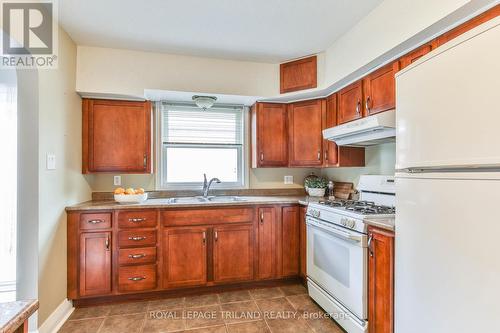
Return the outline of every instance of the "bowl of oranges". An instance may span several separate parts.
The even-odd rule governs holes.
[[[141,203],[147,200],[148,196],[148,195],[143,188],[139,188],[135,189],[131,188],[127,188],[127,189],[119,187],[119,188],[115,189],[114,194],[114,200],[119,203],[124,204],[128,204]]]

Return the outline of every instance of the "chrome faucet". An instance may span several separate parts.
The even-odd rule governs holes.
[[[206,198],[208,197],[208,195],[212,182],[218,183],[222,183],[221,182],[218,178],[212,178],[208,183],[207,180],[206,174],[204,174],[203,192],[203,197]]]

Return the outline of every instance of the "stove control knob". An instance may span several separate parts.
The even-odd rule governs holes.
[[[346,218],[342,218],[340,222],[341,222],[341,225],[345,227],[346,225],[347,227],[347,219]]]
[[[356,224],[355,220],[349,220],[348,227],[352,229],[354,228]]]

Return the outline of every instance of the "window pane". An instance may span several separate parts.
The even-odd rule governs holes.
[[[182,143],[225,144],[242,144],[242,108],[227,108],[229,109],[214,108],[207,110],[202,110],[198,107],[178,106],[169,105],[164,107],[162,115],[163,119],[162,128],[163,133],[162,137],[163,143]]]
[[[219,178],[223,182],[238,182],[238,163],[239,149],[237,147],[223,148],[214,148],[210,147],[204,148],[182,147],[166,147],[166,154],[164,154],[166,170],[166,179],[167,183],[187,183],[194,182],[198,183],[203,181],[203,174],[206,173],[209,179],[215,177]]]

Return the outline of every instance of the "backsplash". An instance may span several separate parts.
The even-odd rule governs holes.
[[[366,167],[354,167],[318,169],[310,168],[270,168],[250,169],[249,174],[249,189],[295,189],[303,187],[303,181],[305,177],[312,172],[335,181],[353,182],[356,186],[359,180],[359,176],[363,174],[374,174],[393,175],[395,171],[395,143],[389,143],[366,148]],[[113,186],[113,178],[114,174],[92,174],[84,176],[93,192],[112,192],[117,186]],[[155,176],[151,174],[145,175],[136,175],[122,174],[122,187],[131,187],[136,188],[141,187],[148,191],[155,191]],[[283,179],[285,175],[289,175],[293,176],[294,183],[291,185],[285,185]]]
[[[303,188],[303,181],[305,177],[312,172],[314,172],[319,175],[321,171],[320,169],[302,168],[263,168],[259,169],[250,169],[249,173],[249,189],[274,189],[279,188],[290,189]],[[112,192],[117,186],[113,186],[113,178],[114,174],[88,174],[85,178],[93,192]],[[141,175],[136,175],[122,174],[122,187],[131,187],[136,188],[141,187],[148,191],[155,190],[155,177],[153,174]],[[284,185],[284,175],[292,175],[294,183],[290,185]],[[199,179],[202,180],[202,174]],[[216,189],[215,183],[213,188]],[[207,176],[212,177],[212,175]]]

